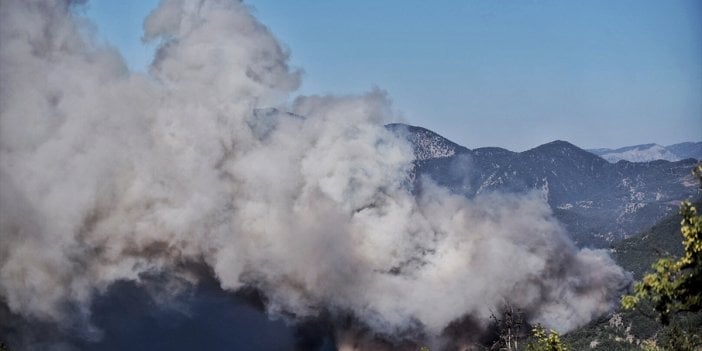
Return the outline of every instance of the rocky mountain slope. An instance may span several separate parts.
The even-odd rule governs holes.
[[[656,314],[649,305],[644,305],[635,310],[623,310],[619,309],[610,315],[603,316],[580,328],[570,333],[564,337],[574,350],[642,350],[640,345],[646,341],[651,342],[655,341],[658,346],[665,346],[674,334],[680,335],[680,329],[685,330],[690,335],[702,329],[702,312],[693,313],[687,312],[674,313],[668,326],[663,325],[656,320]],[[680,257],[683,252],[682,237],[680,233],[680,215],[676,213],[667,216],[655,225],[639,234],[614,244],[611,248],[612,256],[623,268],[632,273],[634,279],[638,280],[642,279],[643,275],[651,271],[651,265],[660,258],[669,257]],[[702,203],[698,201],[695,205],[698,209],[702,207]],[[668,349],[678,349],[670,344]]]
[[[390,124],[388,128],[405,137],[412,143],[416,155],[415,182],[421,183],[423,175],[457,193],[470,197],[486,192],[499,191],[521,193],[532,191],[541,192],[576,243],[583,246],[604,247],[648,228],[667,215],[675,212],[681,200],[697,196],[697,186],[690,173],[696,161],[689,159],[673,162],[663,160],[640,163],[622,161],[614,164],[583,149],[564,141],[556,141],[519,153],[500,148],[479,148],[471,150],[454,143],[427,129],[400,124]]]

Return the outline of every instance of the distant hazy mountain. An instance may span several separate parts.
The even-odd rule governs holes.
[[[698,160],[702,160],[702,142],[686,142],[672,145],[666,147],[668,150],[682,159],[689,158],[693,158]]]
[[[647,162],[657,160],[677,161],[689,158],[693,158],[698,160],[702,159],[702,142],[686,142],[667,146],[663,146],[656,144],[647,144],[623,147],[618,149],[610,149],[604,148],[587,150],[605,159],[610,162],[615,163],[621,160],[633,162]]]
[[[390,124],[388,128],[405,137],[413,144],[417,157],[415,175],[425,175],[456,193],[471,197],[477,194],[494,191],[525,192],[536,189],[541,192],[577,244],[604,247],[612,243],[649,228],[667,215],[676,212],[681,200],[697,196],[697,184],[691,175],[691,170],[697,161],[690,159],[673,162],[663,160],[638,163],[627,162],[609,163],[602,158],[564,141],[556,141],[519,153],[496,147],[480,148],[471,150],[454,143],[427,129],[399,124]],[[421,177],[415,177],[416,183],[421,181]]]

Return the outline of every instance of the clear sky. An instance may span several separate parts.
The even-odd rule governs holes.
[[[291,53],[291,64],[305,71],[300,94],[361,93],[376,86],[387,91],[406,122],[431,129],[467,147],[498,146],[520,151],[557,139],[567,140],[583,148],[614,147],[653,142],[665,145],[685,141],[702,141],[702,0],[643,1],[639,0],[593,1],[538,0],[370,1],[310,0],[297,1],[250,0],[254,13],[282,42]],[[156,5],[158,0],[92,0],[87,6],[86,14],[95,20],[99,36],[119,47],[133,70],[145,71],[154,50],[140,42],[142,20]]]

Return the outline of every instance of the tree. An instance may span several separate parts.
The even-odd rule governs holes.
[[[541,325],[537,325],[537,326],[533,328],[532,333],[534,340],[527,345],[527,351],[568,351],[568,349],[563,343],[560,338],[560,335],[556,331],[552,330],[547,334],[546,331]]]
[[[490,350],[503,350],[510,351],[519,349],[519,340],[526,337],[525,333],[522,332],[522,328],[525,323],[523,314],[520,309],[516,309],[509,303],[507,303],[501,315],[502,318],[497,318],[493,312],[490,317],[493,321],[498,335],[497,339],[490,348]]]
[[[681,232],[683,239],[684,252],[682,257],[677,260],[670,258],[662,258],[652,265],[654,272],[644,276],[642,281],[635,283],[633,295],[627,295],[622,298],[622,306],[626,309],[633,309],[644,300],[651,302],[655,311],[659,313],[661,323],[668,325],[670,314],[679,311],[686,311],[697,312],[702,308],[702,216],[697,215],[697,209],[688,201],[684,201],[680,207],[680,213],[682,217],[681,226]],[[692,172],[700,181],[702,188],[702,164],[698,164]]]

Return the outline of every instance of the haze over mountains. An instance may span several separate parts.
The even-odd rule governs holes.
[[[610,162],[615,163],[621,160],[633,162],[645,162],[658,160],[677,161],[689,158],[693,158],[698,160],[702,159],[702,142],[685,142],[666,146],[662,146],[654,143],[630,146],[614,149],[603,148],[595,149],[586,150],[600,156]]]
[[[554,141],[520,153],[496,147],[479,148],[471,150],[450,141],[427,129],[401,124],[392,124],[387,127],[403,135],[412,143],[417,158],[415,174],[418,181],[424,175],[457,193],[469,197],[493,191],[521,193],[537,190],[545,198],[574,241],[579,245],[586,246],[604,247],[648,228],[667,215],[676,212],[681,200],[695,196],[697,185],[689,172],[697,161],[689,158],[674,162],[663,160],[636,163],[626,161],[611,163],[600,157],[565,141]],[[682,150],[691,144],[686,150],[694,150],[695,143],[684,143],[673,150]]]

